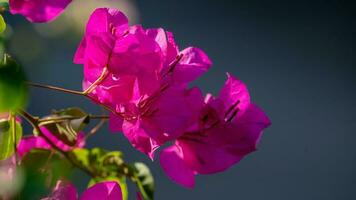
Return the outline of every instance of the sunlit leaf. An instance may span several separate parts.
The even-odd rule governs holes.
[[[24,107],[27,97],[27,86],[25,82],[26,78],[24,73],[22,69],[9,55],[5,54],[4,59],[0,64],[0,112],[15,111],[20,108]]]
[[[4,32],[6,28],[6,23],[2,15],[0,15],[0,34]]]
[[[154,196],[154,180],[152,175],[148,167],[143,163],[137,162],[132,165],[135,171],[135,177],[137,178],[136,183],[142,195],[145,200],[153,200]]]
[[[20,123],[16,122],[16,120],[9,120],[5,119],[7,120],[0,120],[0,160],[4,160],[10,157],[15,151],[15,147],[18,143],[22,136],[22,127]]]
[[[90,151],[87,149],[80,148],[76,148],[71,151],[69,155],[73,157],[75,161],[76,161],[82,166],[86,166],[84,167],[90,168],[90,164],[89,157]]]

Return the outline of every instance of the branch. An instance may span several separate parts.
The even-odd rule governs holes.
[[[59,148],[44,134],[43,134],[38,125],[39,118],[33,116],[27,112],[23,110],[19,110],[18,113],[26,119],[33,127],[38,133],[38,134],[46,140],[52,147],[54,149],[61,154],[74,166],[82,170],[92,177],[96,177],[96,176],[93,172],[81,165],[75,160],[72,159],[72,157],[70,157],[68,153]]]

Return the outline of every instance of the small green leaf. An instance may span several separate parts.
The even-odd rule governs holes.
[[[18,109],[24,107],[27,97],[27,86],[25,82],[26,78],[24,72],[21,68],[9,55],[5,54],[3,62],[0,63],[0,112],[16,111]]]
[[[136,183],[142,195],[145,200],[153,200],[154,198],[154,180],[152,175],[148,167],[143,163],[137,162],[132,165],[135,171]]]
[[[16,122],[15,118],[14,120],[9,119],[11,120],[1,120],[0,123],[0,160],[4,160],[12,156],[15,151],[15,148],[20,140],[22,136],[22,127],[20,123]],[[14,138],[15,134],[16,136],[16,141]]]
[[[55,113],[61,116],[76,117],[76,119],[70,120],[70,124],[73,129],[77,132],[81,131],[90,121],[89,115],[79,108],[75,108],[75,107],[73,108],[68,108],[63,110],[57,111]]]
[[[6,28],[6,23],[2,15],[0,15],[0,34],[4,32]]]
[[[78,108],[69,108],[64,110],[54,111],[53,114],[42,119],[42,120],[46,120],[39,124],[40,126],[44,126],[52,132],[59,139],[66,144],[70,146],[74,146],[77,141],[77,134],[88,124],[90,120],[89,115],[85,113],[85,112]]]
[[[91,168],[92,170],[91,164],[89,159],[90,153],[91,152],[87,149],[81,148],[76,148],[69,152],[69,156],[73,158],[71,159],[76,162],[79,165],[88,169],[92,171]]]

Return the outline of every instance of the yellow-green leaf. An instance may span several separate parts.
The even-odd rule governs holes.
[[[22,128],[20,123],[16,122],[16,120],[9,120],[5,119],[0,121],[0,160],[4,160],[12,156],[15,151],[15,147],[17,143],[18,143],[22,136]],[[16,141],[15,139],[16,136]]]
[[[5,31],[6,27],[6,23],[2,15],[0,15],[0,33],[3,33]]]

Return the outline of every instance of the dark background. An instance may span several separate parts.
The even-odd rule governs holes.
[[[210,91],[217,94],[225,79],[225,72],[229,72],[238,77],[247,84],[254,102],[261,106],[272,120],[272,126],[266,130],[258,150],[228,170],[219,174],[196,177],[196,187],[191,191],[172,182],[162,171],[157,161],[153,163],[146,157],[134,150],[122,135],[111,133],[105,128],[88,142],[88,147],[99,146],[114,150],[122,149],[128,161],[143,161],[150,166],[155,177],[156,193],[156,200],[205,199],[203,200],[228,199],[257,200],[263,199],[280,200],[333,200],[338,199],[349,200],[356,199],[356,153],[355,149],[356,133],[355,115],[356,111],[356,71],[354,50],[356,25],[355,20],[355,6],[352,1],[334,0],[295,1],[217,0],[136,0],[135,4],[139,13],[139,22],[146,27],[163,27],[174,32],[176,40],[182,49],[190,45],[202,48],[210,57],[214,64],[211,70],[195,83],[206,92]],[[10,44],[10,50],[24,65],[31,81],[81,90],[82,67],[72,64],[72,58],[81,35],[75,35],[70,31],[60,36],[49,38],[37,33],[34,27],[20,16],[7,16],[7,21],[13,28]],[[58,109],[72,106],[79,106],[93,113],[99,113],[97,106],[84,98],[33,88],[28,110],[35,115],[46,115],[53,107]],[[85,186],[88,178],[79,173],[75,182],[82,190]],[[134,187],[130,186],[130,199],[134,199]]]

